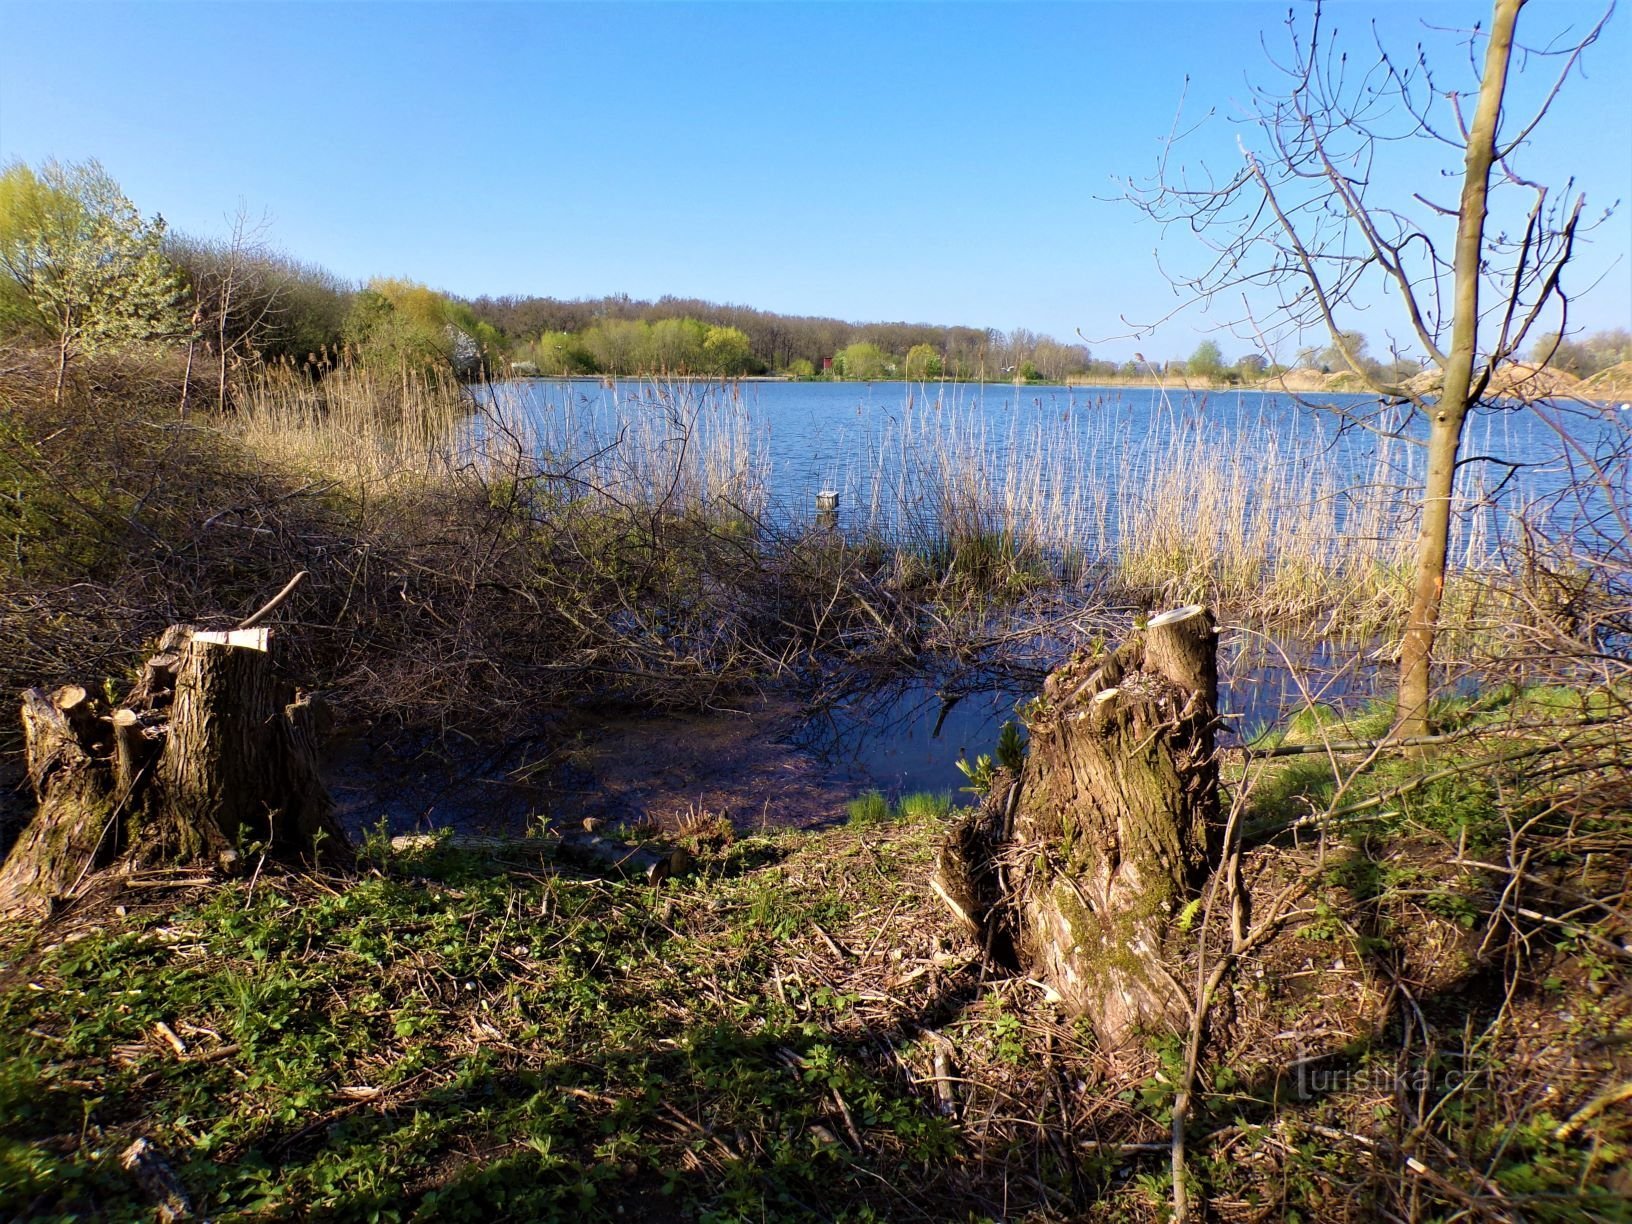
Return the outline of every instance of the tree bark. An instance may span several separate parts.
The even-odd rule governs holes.
[[[107,715],[76,685],[48,696],[36,689],[24,694],[22,715],[38,812],[0,869],[0,914],[39,914],[72,891],[86,875],[124,855],[139,861],[189,861],[259,845],[272,855],[292,860],[343,863],[349,849],[316,766],[316,745],[326,729],[321,705],[294,690],[278,666],[276,639],[269,628],[210,634],[177,625],[167,631],[125,704]]]
[[[111,772],[100,766],[88,733],[89,700],[80,686],[66,686],[49,695],[37,688],[23,693],[21,715],[25,737],[27,774],[39,808],[0,869],[0,914],[40,917],[49,911],[53,899],[70,891],[84,873],[111,862],[120,848],[116,823],[118,800]]]
[[[1213,734],[1217,700],[1215,628],[1210,612],[1191,606],[1161,615],[1109,657],[1075,657],[1048,678],[1037,711],[1029,719],[1030,755],[1000,807],[1012,814],[1008,829],[997,828],[993,799],[954,829],[937,863],[936,888],[968,927],[978,927],[990,947],[1010,941],[1017,960],[1053,989],[1065,1011],[1089,1018],[1106,1047],[1125,1046],[1140,1030],[1177,1028],[1188,1020],[1188,1001],[1163,959],[1170,919],[1201,884],[1218,851],[1219,820]]]
[[[65,333],[58,346],[59,350],[54,382],[53,403],[60,406],[66,374],[70,341]]]
[[[278,670],[270,629],[193,634],[181,652],[170,716],[168,742],[158,767],[159,817],[153,825],[164,855],[186,858],[259,844],[281,854],[327,856],[325,840],[343,848],[345,840],[317,774],[310,700],[297,698]]]

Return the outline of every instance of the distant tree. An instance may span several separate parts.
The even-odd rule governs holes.
[[[942,372],[942,357],[933,346],[927,343],[920,343],[911,347],[906,354],[904,369],[906,379],[917,380],[939,378]]]
[[[446,328],[445,304],[429,289],[408,281],[376,279],[357,295],[345,322],[344,337],[355,360],[367,366],[405,370],[445,364],[451,367],[454,356]]]
[[[1319,352],[1316,360],[1320,368],[1327,373],[1348,371],[1367,375],[1376,367],[1368,361],[1369,341],[1363,333],[1346,329],[1337,334],[1329,344]]]
[[[805,358],[796,358],[787,365],[787,373],[793,377],[802,379],[814,377],[816,371],[813,362]]]
[[[1041,336],[1034,339],[1030,360],[1043,379],[1053,382],[1063,382],[1069,377],[1086,373],[1091,363],[1091,353],[1085,345],[1063,344],[1048,336]]]
[[[583,333],[582,344],[602,373],[622,376],[633,375],[652,368],[651,327],[645,321],[608,318],[600,321]]]
[[[1217,379],[1223,374],[1224,366],[1220,345],[1214,340],[1203,340],[1195,349],[1186,363],[1188,373],[1198,378]]]
[[[1592,333],[1585,337],[1583,342],[1591,355],[1591,365],[1594,373],[1611,366],[1632,360],[1632,332],[1624,328]]]
[[[1632,332],[1620,329],[1611,331],[1602,331],[1576,339],[1563,338],[1557,331],[1546,333],[1537,340],[1530,355],[1534,363],[1563,371],[1584,378],[1624,361],[1632,360]]]
[[[1269,363],[1266,357],[1258,353],[1249,353],[1241,356],[1236,362],[1235,369],[1243,378],[1250,379],[1263,377],[1268,369]]]
[[[710,372],[729,377],[737,376],[749,372],[753,358],[749,337],[738,328],[716,326],[708,329],[703,340],[703,350],[705,361]]]
[[[594,359],[583,346],[581,337],[565,331],[544,332],[531,349],[532,359],[542,375],[552,377],[566,377],[597,372]]]
[[[62,165],[53,160],[43,164],[38,173],[18,162],[0,172],[0,269],[4,274],[0,297],[0,321],[7,329],[32,332],[49,340],[57,350],[54,398],[60,402],[67,367],[78,355],[181,335],[184,325],[176,306],[180,287],[162,252],[165,223],[159,216],[148,222],[97,162]]]
[[[669,318],[652,324],[650,349],[653,373],[664,375],[686,375],[700,372],[708,366],[705,345],[708,329],[702,322],[688,318]]]
[[[442,366],[465,378],[498,366],[505,356],[505,346],[496,329],[476,318],[472,309],[418,283],[402,279],[378,278],[357,294],[344,326],[344,339],[354,358],[362,364],[379,368],[406,370]]]
[[[268,256],[265,284],[276,289],[276,305],[258,342],[263,361],[286,359],[320,368],[338,359],[346,317],[356,293],[355,287],[323,268],[298,262],[281,253]]]
[[[885,377],[887,370],[887,358],[883,351],[875,344],[868,342],[857,342],[842,349],[834,356],[834,370],[843,377],[852,379],[873,380]]]

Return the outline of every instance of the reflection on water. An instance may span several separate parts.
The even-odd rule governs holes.
[[[888,794],[955,791],[967,783],[956,762],[993,751],[1001,727],[1037,689],[1007,685],[996,675],[973,679],[960,673],[956,684],[963,695],[945,703],[946,677],[914,677],[852,695],[808,719],[793,735],[794,742],[833,766],[865,777]],[[1293,646],[1244,635],[1225,635],[1220,652],[1222,743],[1241,742],[1283,722],[1311,700],[1347,712],[1365,705],[1392,683],[1391,664],[1378,662],[1375,646],[1331,639]]]

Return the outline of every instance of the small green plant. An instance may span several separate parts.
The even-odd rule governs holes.
[[[897,809],[900,819],[910,822],[915,821],[933,822],[943,820],[951,813],[953,806],[952,796],[948,793],[936,793],[920,792],[904,796],[900,801]]]
[[[972,763],[966,758],[960,758],[955,764],[971,783],[962,790],[982,797],[990,791],[996,771],[999,767],[1018,773],[1023,765],[1025,756],[1025,742],[1018,723],[1012,720],[1005,722],[1000,730],[995,757],[991,754],[980,754]]]
[[[873,789],[846,803],[847,823],[852,827],[863,827],[881,824],[889,819],[891,812],[891,805],[881,791]]]
[[[970,785],[962,788],[965,792],[980,796],[984,796],[990,791],[994,773],[994,763],[990,754],[980,754],[973,763],[962,757],[956,763],[959,770],[969,779]]]
[[[998,763],[1009,770],[1018,773],[1024,762],[1026,746],[1018,724],[1014,720],[1004,722],[999,735],[996,753]]]

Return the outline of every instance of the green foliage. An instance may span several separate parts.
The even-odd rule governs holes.
[[[649,340],[650,351],[645,362],[649,372],[660,375],[688,375],[701,372],[705,369],[708,359],[704,346],[710,330],[703,324],[693,319],[665,319],[652,324]]]
[[[1019,724],[1011,719],[1003,724],[999,736],[996,752],[998,764],[1017,774],[1024,762],[1025,754],[1025,743]]]
[[[594,373],[596,369],[594,358],[583,345],[581,337],[567,332],[545,332],[530,350],[530,356],[542,375],[550,377],[567,377]]]
[[[966,758],[960,758],[956,763],[958,769],[969,779],[970,785],[962,789],[966,792],[982,797],[990,791],[994,777],[995,767],[993,759],[990,754],[979,754],[972,763]]]
[[[849,826],[856,827],[880,824],[888,820],[891,814],[891,805],[881,791],[873,789],[845,804]]]
[[[940,353],[932,346],[926,343],[921,343],[910,348],[906,355],[904,366],[905,377],[910,380],[934,379],[941,376],[943,365]]]
[[[352,287],[324,269],[281,257],[273,257],[268,276],[277,286],[275,309],[271,311],[260,346],[262,357],[269,362],[282,358],[298,363],[314,358],[321,361],[327,353],[338,353],[343,342],[345,322],[354,294]]]
[[[599,372],[619,376],[634,375],[650,369],[652,361],[652,326],[641,320],[607,319],[586,330],[581,337],[583,348],[590,356]]]
[[[112,921],[109,929],[42,955],[17,986],[0,988],[0,1199],[31,1203],[34,1215],[69,1214],[88,1195],[104,1218],[135,1218],[152,1211],[101,1128],[137,1115],[205,1216],[293,1215],[353,1218],[786,1218],[819,1196],[844,1219],[867,1205],[880,1174],[899,1180],[957,1151],[950,1126],[895,1068],[846,1037],[857,995],[803,976],[771,980],[764,969],[782,943],[814,939],[813,924],[837,931],[849,915],[824,889],[798,891],[770,872],[679,890],[659,903],[645,886],[535,875],[512,880],[470,854],[439,848],[406,861],[387,855],[372,876],[332,890],[271,878],[225,886],[183,913]],[[176,1026],[196,1056],[180,1061],[143,1040],[161,1020]],[[853,1154],[833,1109],[838,1098],[867,1147]],[[52,1000],[66,993],[77,1001],[71,1019]],[[894,894],[875,888],[865,903],[879,906]],[[721,1162],[712,1133],[731,1145]]]
[[[710,373],[729,377],[747,373],[752,369],[753,360],[749,340],[746,334],[735,328],[717,326],[708,329],[703,342],[703,353],[707,369]]]
[[[941,821],[950,815],[953,809],[952,796],[948,793],[917,792],[902,797],[897,808],[900,819],[905,822],[919,821],[932,823]]]
[[[447,299],[424,286],[403,280],[377,279],[356,295],[344,326],[344,336],[355,360],[363,366],[383,370],[415,370],[454,365],[456,357],[453,328]]]
[[[889,363],[886,354],[875,344],[868,342],[856,342],[834,354],[833,367],[835,374],[845,378],[861,380],[876,380],[886,377],[889,372]]]
[[[21,163],[13,163],[0,174],[0,329],[33,333],[58,347],[62,368],[76,356],[175,336],[183,327],[176,305],[180,286],[162,251],[164,223],[161,217],[148,222],[96,161],[65,165],[47,161],[37,173]]]
[[[997,769],[1001,767],[1017,774],[1025,762],[1025,742],[1020,725],[1015,720],[1007,720],[1000,729],[995,758],[990,754],[980,754],[972,763],[963,757],[955,763],[971,784],[963,789],[978,796],[984,796],[990,791]]]
[[[907,823],[921,822],[932,823],[940,821],[950,814],[953,806],[951,796],[945,793],[917,792],[905,795],[893,806],[881,791],[872,789],[845,804],[850,827],[865,827],[881,825],[891,820]]]
[[[813,362],[805,358],[797,358],[788,364],[787,373],[795,379],[807,379],[815,376],[816,370]]]
[[[1200,342],[1187,361],[1188,374],[1199,378],[1216,379],[1222,376],[1225,368],[1220,347],[1216,341],[1205,340]]]

